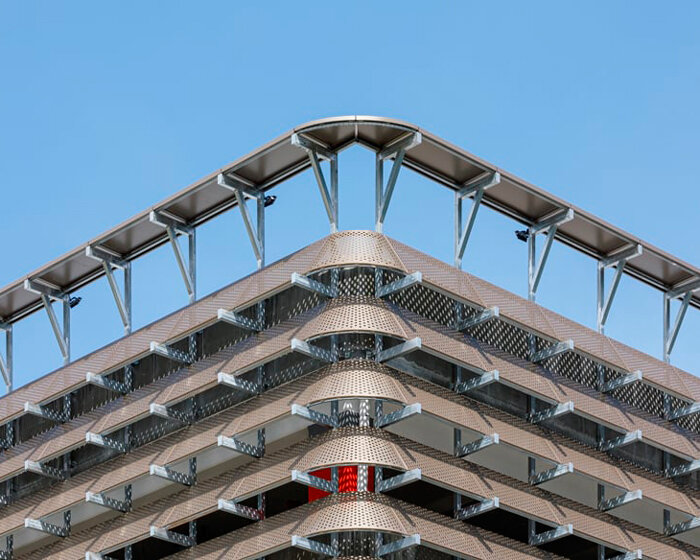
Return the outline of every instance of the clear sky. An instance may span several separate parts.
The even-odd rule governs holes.
[[[417,124],[692,263],[700,266],[698,199],[700,111],[700,4],[696,2],[297,2],[172,2],[0,1],[0,180],[3,234],[0,285],[9,283],[292,127],[311,119],[346,114],[372,114],[403,119]],[[400,178],[385,229],[387,234],[448,261],[452,244],[452,196],[406,170]],[[481,211],[463,268],[523,295],[526,287],[526,245],[514,239],[515,224],[487,210]],[[269,262],[327,233],[327,225],[311,173],[306,173],[278,192],[279,200],[268,212]],[[537,300],[590,326],[595,322],[595,262],[563,247],[554,247]],[[239,216],[230,214],[207,226],[200,236],[200,296],[255,269]],[[661,294],[625,277],[611,313],[607,333],[659,357],[661,346]],[[167,246],[135,265],[134,311],[137,327],[187,303],[184,290]],[[120,336],[121,327],[105,281],[80,291],[83,300],[73,314],[73,353],[75,358]],[[370,153],[358,147],[340,156],[341,228],[370,228],[373,214],[373,171]],[[15,327],[17,386],[60,366],[59,353],[43,312]],[[695,373],[700,369],[700,313],[691,309],[675,349],[672,362]]]

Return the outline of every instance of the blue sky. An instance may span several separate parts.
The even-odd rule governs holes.
[[[693,2],[656,3],[648,2],[342,2],[9,2],[0,0],[0,173],[4,238],[0,285],[12,281],[292,127],[315,118],[345,114],[377,114],[411,121],[696,265],[700,265],[697,186],[700,76],[700,4]],[[452,241],[452,198],[447,191],[407,172],[400,177],[385,233],[448,260]],[[526,287],[526,246],[514,239],[514,223],[489,211],[481,211],[463,268],[523,295]],[[270,262],[328,232],[311,174],[294,179],[267,214]],[[554,247],[537,300],[590,326],[595,320],[595,262],[563,247]],[[205,227],[200,236],[200,296],[255,269],[239,216],[230,214]],[[661,295],[625,277],[611,313],[607,333],[657,356],[661,346]],[[187,303],[172,256],[165,248],[135,264],[134,304],[137,327]],[[73,314],[73,354],[75,358],[118,337],[122,329],[105,281],[81,290],[83,301]],[[341,228],[370,228],[373,214],[372,155],[360,148],[343,153],[340,160]],[[18,386],[61,365],[59,354],[43,312],[16,325],[16,378]],[[674,352],[673,363],[695,373],[700,365],[700,312],[690,310]]]

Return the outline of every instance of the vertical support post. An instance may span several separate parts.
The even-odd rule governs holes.
[[[700,289],[700,278],[683,283],[664,293],[663,296],[663,358],[666,363],[670,363],[670,356],[674,346],[689,305],[692,296],[695,291]],[[674,322],[671,325],[671,301],[677,298],[681,298],[681,303]]]
[[[64,364],[70,363],[70,320],[71,300],[70,296],[62,291],[57,287],[52,285],[47,282],[29,279],[24,280],[24,289],[40,296],[62,355]],[[52,301],[57,301],[62,303],[63,307],[62,311],[63,327],[62,329],[52,303]]]
[[[5,336],[5,355],[4,359],[0,354],[0,373],[6,386],[7,393],[11,393],[13,386],[13,333],[12,324],[6,323],[0,323],[0,330],[4,332]]]
[[[132,329],[131,280],[131,263],[119,255],[98,246],[89,245],[86,249],[86,256],[98,261],[101,263],[104,271],[124,327],[125,336],[130,334]],[[121,269],[123,273],[123,296],[120,290],[115,277],[113,269]]]
[[[453,454],[462,447],[461,440],[461,429],[457,428],[453,428],[453,450],[454,448]],[[453,516],[456,516],[458,512],[462,509],[462,495],[458,492],[453,493]]]
[[[544,217],[529,227],[527,240],[528,244],[528,300],[535,301],[537,289],[542,276],[543,271],[547,261],[556,232],[559,226],[574,219],[574,211],[570,208],[557,211],[548,217]],[[545,242],[540,255],[539,260],[536,260],[536,240],[537,234],[546,232]]]
[[[642,246],[638,244],[626,248],[598,261],[597,268],[597,328],[598,332],[603,333],[606,322],[625,267],[628,261],[642,254]],[[608,294],[605,293],[605,270],[612,267],[616,268]]]
[[[165,228],[176,259],[177,264],[184,282],[189,299],[189,303],[193,303],[196,299],[196,232],[195,228],[185,223],[184,220],[174,218],[159,211],[151,211],[149,218],[150,222],[157,225]],[[188,263],[185,263],[185,259],[177,239],[179,234],[188,236]]]
[[[455,192],[455,228],[454,251],[454,261],[455,267],[461,268],[463,257],[485,190],[500,183],[500,174],[497,172],[486,172],[469,181],[460,189]],[[464,198],[472,197],[473,201],[465,222],[463,223],[463,204]]]

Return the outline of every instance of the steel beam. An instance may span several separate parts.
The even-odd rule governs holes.
[[[296,470],[292,470],[291,475],[292,482],[297,482],[306,486],[318,489],[330,493],[334,493],[338,492],[338,485],[337,481],[324,479],[316,476]]]
[[[104,492],[100,493],[86,492],[85,499],[86,503],[91,503],[110,509],[123,513],[126,513],[132,510],[132,485],[129,484],[124,487],[124,500],[121,500],[107,496]]]
[[[258,269],[263,268],[265,261],[265,196],[264,192],[248,182],[244,183],[240,177],[229,175],[219,174],[217,177],[217,184],[222,187],[233,192],[236,198],[237,205],[240,210],[249,239],[255,255]],[[254,227],[246,201],[246,197],[250,198],[256,201],[256,224]]]
[[[422,479],[421,469],[413,469],[387,479],[379,480],[375,485],[375,492],[386,492]]]
[[[174,420],[186,424],[191,424],[194,420],[194,416],[191,412],[187,412],[175,409],[174,407],[155,403],[150,403],[149,410],[150,414],[169,420]]]
[[[638,442],[642,440],[642,430],[637,430],[635,431],[629,432],[620,436],[600,443],[598,447],[601,451],[608,451]]]
[[[570,338],[569,340],[558,342],[548,347],[534,353],[531,357],[531,361],[537,363],[560,354],[574,349],[574,342]]]
[[[65,538],[70,535],[71,527],[71,510],[64,511],[64,524],[60,526],[39,519],[25,518],[24,523],[25,528],[33,529],[54,536]]]
[[[552,468],[538,473],[530,473],[528,479],[531,485],[539,485],[557,478],[574,472],[574,466],[572,462],[564,464],[559,464]]]
[[[291,284],[321,295],[332,298],[337,297],[337,287],[330,286],[301,274],[297,273],[291,273]]]
[[[610,392],[616,389],[641,381],[643,377],[642,372],[639,370],[633,372],[611,380],[606,382],[600,387],[600,391],[606,393]]]
[[[379,351],[376,356],[376,362],[384,362],[407,354],[416,350],[421,349],[421,340],[418,336],[412,339],[396,345],[388,349]]]
[[[681,283],[663,294],[663,356],[666,363],[670,363],[670,356],[674,346],[688,308],[690,301],[694,292],[700,289],[700,277]],[[671,324],[671,301],[677,298],[681,298],[680,306],[673,324]]]
[[[219,372],[217,378],[218,384],[227,386],[233,389],[245,392],[254,395],[262,392],[262,388],[260,384],[245,380],[240,377],[222,372]]]
[[[66,480],[68,476],[68,472],[65,470],[46,465],[40,462],[29,460],[25,460],[24,467],[25,472],[30,472],[60,481]]]
[[[463,258],[475,221],[485,190],[500,183],[501,178],[500,173],[488,171],[482,174],[464,184],[462,188],[455,192],[455,218],[454,263],[455,267],[461,268]],[[472,204],[465,220],[463,218],[463,204],[464,198],[472,197]]]
[[[470,328],[477,326],[485,322],[499,317],[499,308],[495,305],[494,307],[486,308],[477,313],[477,314],[462,321],[457,325],[457,330],[461,331]]]
[[[489,385],[499,382],[500,377],[498,370],[493,370],[491,371],[482,373],[481,375],[470,380],[458,383],[455,387],[455,391],[458,393],[467,393],[479,389],[481,389]]]
[[[188,459],[188,473],[183,473],[175,470],[168,466],[163,466],[151,464],[149,470],[150,475],[159,477],[186,486],[192,486],[196,484],[197,478],[197,464],[196,457]]]
[[[294,416],[298,416],[316,424],[318,424],[334,428],[338,427],[338,421],[336,417],[332,415],[328,415],[324,413],[311,409],[308,407],[296,404],[291,404],[291,414]]]
[[[196,545],[196,529],[192,529],[195,527],[194,522],[190,522],[190,534],[188,535],[168,530],[164,528],[154,526],[150,526],[150,532],[149,530],[150,537],[155,538],[184,547],[189,548]]]
[[[194,357],[190,353],[175,349],[169,345],[152,341],[150,344],[150,351],[163,357],[189,365],[194,362]]]
[[[321,542],[296,535],[293,535],[291,539],[291,546],[297,548],[309,551],[314,553],[332,557],[337,557],[339,553],[337,544],[333,546],[322,543]]]
[[[123,453],[127,453],[129,450],[129,445],[125,442],[117,440],[113,438],[88,431],[86,434],[86,443],[100,447],[117,451]]]
[[[670,412],[667,417],[670,420],[674,420],[693,414],[700,413],[700,401],[697,401],[686,406],[681,407],[675,410]]]
[[[69,415],[66,411],[58,412],[51,409],[45,406],[28,402],[24,402],[24,413],[50,420],[57,423],[65,423],[70,419]]]
[[[696,459],[686,464],[671,468],[667,470],[667,477],[674,477],[686,475],[700,470],[700,459]]]
[[[420,143],[422,139],[422,135],[418,132],[411,132],[398,140],[385,147],[376,154],[376,170],[375,177],[376,181],[375,190],[375,230],[380,233],[383,231],[383,225],[398,177],[406,152]],[[384,164],[386,160],[391,158],[395,159],[386,184],[384,184]]]
[[[674,524],[669,523],[664,525],[664,534],[668,536],[672,536],[680,534],[691,530],[700,527],[700,517],[693,517],[686,521]]]
[[[262,510],[250,507],[231,500],[219,499],[217,507],[219,511],[223,511],[231,514],[251,520],[256,521],[262,520],[264,517],[264,513]]]
[[[376,295],[379,298],[388,296],[414,285],[422,283],[422,273],[418,271],[407,275],[395,281],[377,288]]]
[[[149,215],[149,221],[154,224],[163,227],[166,231],[175,256],[176,261],[186,288],[190,304],[196,300],[196,229],[184,222],[186,221],[160,211],[151,211]],[[185,259],[177,239],[177,235],[186,235],[188,239],[188,260],[185,264]]]
[[[64,364],[70,363],[70,296],[66,294],[59,288],[45,281],[36,279],[25,279],[23,286],[25,290],[40,295],[43,305],[48,317],[62,356]],[[61,301],[63,309],[63,326],[60,325],[51,301]]]
[[[493,445],[498,445],[500,440],[498,434],[495,433],[490,435],[486,435],[475,441],[467,444],[457,444],[455,447],[455,456],[460,458],[475,453]]]
[[[132,315],[131,294],[132,290],[131,275],[131,263],[122,256],[101,247],[93,245],[86,246],[86,256],[95,260],[101,263],[121,319],[124,327],[124,331],[126,335],[130,334],[132,329]],[[123,270],[123,295],[119,287],[113,272],[114,267]]]
[[[86,383],[90,385],[94,385],[110,391],[125,394],[129,393],[132,389],[125,383],[110,379],[101,374],[95,374],[91,372],[86,372]]]
[[[296,338],[293,338],[291,342],[291,350],[298,352],[312,358],[325,362],[333,362],[337,361],[337,358],[332,351],[323,349]]]
[[[597,326],[598,332],[603,333],[606,322],[626,264],[628,261],[641,255],[643,250],[641,244],[634,244],[603,258],[598,261],[597,274]],[[606,268],[615,267],[615,271],[609,291],[605,295],[605,274]]]
[[[528,540],[529,544],[535,546],[539,546],[553,541],[573,534],[573,524],[562,525],[558,526],[554,529],[537,534],[534,533],[534,521],[533,523],[533,530],[530,532]]]
[[[379,417],[375,419],[375,426],[379,428],[384,428],[405,419],[418,414],[421,414],[421,403],[415,403],[410,405],[407,405],[389,414],[383,414]]]
[[[256,446],[242,441],[235,437],[231,437],[220,435],[217,438],[217,445],[220,447],[224,447],[237,452],[248,455],[255,458],[260,458],[264,456],[265,450],[265,428],[257,430],[257,436],[258,442]]]
[[[419,546],[421,541],[419,534],[410,535],[382,545],[377,548],[377,556],[383,556],[401,551],[415,546]]]
[[[460,520],[465,520],[499,508],[500,504],[498,496],[493,498],[485,500],[462,508],[455,512],[455,519]]]
[[[599,500],[598,509],[602,511],[608,511],[617,508],[635,501],[638,501],[642,499],[642,490],[638,490],[634,491],[629,491],[612,498]]]
[[[574,412],[574,405],[573,401],[568,401],[568,402],[555,405],[547,409],[532,413],[529,417],[530,422],[535,423],[540,423],[546,420],[552,419],[560,416]]]
[[[13,329],[12,324],[0,322],[0,331],[3,331],[5,335],[5,358],[0,353],[0,374],[5,384],[7,393],[11,392],[13,388]]]
[[[252,320],[237,313],[223,309],[218,309],[217,316],[218,320],[222,321],[241,328],[257,332],[261,331],[264,326],[256,321]]]
[[[294,133],[291,138],[291,143],[296,146],[306,151],[316,180],[329,221],[331,233],[338,232],[338,158],[337,153],[329,150],[318,142],[309,138]],[[324,159],[328,161],[330,166],[330,191],[320,164],[320,159]]]
[[[535,301],[537,289],[542,276],[543,271],[547,261],[556,232],[559,226],[574,219],[574,210],[569,208],[565,208],[539,220],[529,227],[528,244],[528,296],[530,301]],[[547,231],[543,247],[538,261],[536,261],[536,234]]]

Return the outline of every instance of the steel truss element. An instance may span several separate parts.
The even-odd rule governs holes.
[[[700,517],[693,517],[686,521],[674,524],[670,524],[670,516],[666,516],[666,509],[664,515],[664,534],[668,536],[674,536],[700,527]]]
[[[224,447],[237,452],[248,455],[255,458],[263,458],[265,451],[265,428],[257,430],[257,445],[255,446],[242,441],[235,437],[231,437],[220,435],[217,438],[217,445],[220,447]]]
[[[197,533],[196,528],[196,521],[191,521],[188,525],[188,535],[168,530],[164,528],[154,526],[150,526],[150,530],[149,533],[151,537],[188,548],[195,546],[196,544]]]
[[[573,534],[573,525],[571,524],[557,526],[553,529],[537,534],[535,532],[535,520],[528,520],[529,529],[528,540],[529,545],[539,546],[553,541]]]
[[[464,184],[461,189],[455,191],[455,233],[454,266],[461,269],[463,256],[465,252],[485,190],[499,184],[501,178],[500,173],[488,171],[482,174]],[[466,218],[466,222],[463,218],[463,202],[465,198],[472,198],[472,204]]]
[[[380,414],[375,420],[375,426],[378,428],[384,428],[407,418],[421,413],[422,408],[420,403],[415,403],[413,404],[404,406],[397,410],[388,414]]]
[[[238,208],[240,209],[244,224],[254,252],[257,263],[257,268],[260,269],[265,265],[265,195],[263,191],[257,189],[255,185],[239,176],[228,173],[227,175],[219,174],[217,178],[218,185],[233,192],[236,198]],[[256,201],[256,226],[254,227],[246,201],[246,197]]]
[[[564,403],[557,404],[547,409],[532,413],[528,416],[531,423],[540,423],[546,420],[552,419],[560,416],[574,412],[574,405],[573,401],[568,401]]]
[[[176,349],[169,345],[152,341],[150,344],[150,350],[151,352],[169,359],[183,363],[188,365],[194,362],[195,357],[193,352],[186,352]]]
[[[690,474],[696,471],[700,470],[700,459],[696,459],[686,464],[671,468],[667,469],[666,474],[669,477],[675,477]]]
[[[124,486],[124,499],[121,500],[107,496],[104,492],[100,493],[86,492],[85,499],[86,503],[91,503],[110,509],[123,513],[131,512],[133,503],[132,500],[132,485],[130,484]]]
[[[337,480],[328,480],[306,473],[296,470],[292,470],[291,475],[292,482],[297,482],[306,486],[330,493],[338,493],[338,484]]]
[[[68,470],[53,467],[37,461],[25,460],[24,467],[25,472],[30,472],[60,481],[66,480],[68,476]]]
[[[319,189],[322,199],[329,221],[331,234],[338,231],[338,155],[317,141],[298,134],[293,134],[291,138],[291,144],[304,150],[308,155]],[[321,160],[327,160],[330,165],[330,191],[321,167]]]
[[[192,410],[184,411],[176,409],[172,406],[163,405],[155,403],[150,403],[149,410],[150,414],[162,418],[169,420],[173,420],[185,424],[191,424],[195,418]]]
[[[326,350],[294,337],[291,341],[291,350],[295,351],[312,358],[325,362],[333,362],[337,361],[337,352],[334,350]]]
[[[196,300],[196,229],[185,222],[185,221],[170,214],[158,211],[151,211],[149,217],[150,222],[156,225],[163,227],[166,231],[175,256],[176,261],[186,288],[190,304]],[[188,258],[186,263],[183,253],[177,239],[178,234],[187,236],[188,242]]]
[[[117,440],[113,438],[88,431],[86,434],[86,443],[100,447],[117,451],[123,453],[127,453],[129,450],[129,444],[126,442]]]
[[[616,389],[641,381],[643,377],[642,371],[638,370],[628,374],[611,380],[606,382],[600,386],[600,391],[606,393],[610,392]]]
[[[387,479],[380,479],[375,482],[375,492],[384,492],[392,490],[422,479],[421,469],[417,468],[392,477]]]
[[[624,268],[628,261],[641,255],[643,250],[641,244],[636,244],[618,251],[603,258],[598,261],[597,274],[597,328],[598,332],[603,333],[608,316],[623,273]],[[616,268],[607,296],[605,292],[605,270],[612,267]]]
[[[470,380],[457,383],[454,390],[458,393],[466,393],[483,388],[494,383],[498,383],[500,378],[498,370],[494,370],[482,373],[481,375]]]
[[[700,290],[700,279],[697,278],[690,281],[684,282],[663,294],[663,358],[666,363],[670,363],[670,357],[689,305],[692,296],[695,291]],[[671,325],[671,301],[678,298],[682,299],[675,320]]]
[[[326,297],[335,298],[338,294],[336,286],[328,285],[298,273],[291,273],[291,284]]]
[[[5,335],[5,358],[0,353],[0,374],[5,384],[7,393],[11,393],[13,386],[13,331],[12,324],[0,322],[0,331],[3,331]]]
[[[487,499],[471,505],[463,507],[455,511],[454,517],[458,520],[465,520],[499,508],[500,504],[498,496],[491,499]]]
[[[419,546],[421,541],[419,534],[414,534],[379,546],[376,553],[379,557],[398,552],[415,546]]]
[[[381,233],[383,229],[383,225],[398,177],[406,152],[412,148],[420,144],[422,140],[422,135],[418,132],[410,132],[377,152],[376,156],[375,191],[375,231]],[[386,183],[384,185],[384,162],[389,159],[394,159],[393,165]]]
[[[605,487],[599,483],[598,488],[598,509],[602,511],[608,511],[636,501],[642,500],[643,496],[642,490],[631,491],[625,492],[617,496],[605,499]]]
[[[475,453],[493,445],[498,445],[500,441],[498,433],[494,433],[490,435],[486,435],[473,442],[466,444],[461,444],[461,430],[456,429],[455,434],[455,456],[460,458]]]
[[[5,437],[0,440],[0,450],[4,449],[8,449],[14,445],[14,422],[11,420],[5,424]]]
[[[68,421],[71,415],[70,394],[63,396],[64,407],[62,411],[60,412],[53,410],[46,406],[27,402],[24,403],[24,410],[25,414],[29,414],[58,423],[64,423]]]
[[[535,461],[532,457],[528,457],[528,480],[531,485],[539,485],[560,477],[574,472],[574,466],[572,462],[564,464],[559,464],[552,468],[538,473],[535,470]]]
[[[336,558],[339,554],[339,551],[337,543],[330,545],[322,543],[318,541],[295,535],[293,535],[291,539],[291,546],[297,548],[309,551],[314,553]]]
[[[260,384],[245,380],[240,377],[222,372],[219,372],[217,378],[218,384],[227,386],[233,389],[245,392],[253,395],[261,393],[263,388]]]
[[[566,208],[557,211],[550,215],[539,220],[529,227],[528,232],[528,297],[530,301],[535,301],[537,289],[553,243],[558,227],[574,219],[574,209]],[[536,261],[536,242],[537,234],[546,232],[544,244],[538,261]]]
[[[232,500],[219,499],[217,507],[219,511],[224,511],[231,514],[251,520],[256,521],[264,519],[265,515],[264,511],[261,509],[249,507]]]
[[[379,298],[388,296],[414,285],[422,283],[422,272],[416,271],[388,284],[378,287],[376,291],[376,296]]]
[[[71,510],[66,510],[63,515],[64,521],[62,527],[39,519],[25,518],[24,523],[25,528],[33,529],[54,536],[65,538],[70,535],[71,527]]]
[[[70,363],[70,321],[71,299],[70,295],[65,293],[58,287],[43,280],[37,279],[26,279],[24,282],[24,289],[30,292],[40,295],[43,305],[48,317],[62,356],[64,364]],[[61,302],[63,307],[62,326],[60,325],[52,304],[53,301]]]
[[[667,419],[671,420],[675,420],[692,414],[700,413],[700,402],[697,401],[686,406],[681,407],[671,411],[667,415]]]
[[[548,347],[533,353],[531,357],[531,361],[537,363],[556,356],[560,354],[574,349],[574,342],[570,338],[569,340],[558,342]]]
[[[337,411],[333,414],[329,415],[312,409],[308,407],[296,404],[291,404],[291,415],[301,417],[311,422],[333,428],[339,427],[339,423],[337,415]]]
[[[197,462],[196,457],[188,459],[188,473],[182,473],[173,469],[168,466],[162,466],[151,464],[149,470],[149,474],[152,476],[156,476],[186,486],[192,486],[196,484],[197,478]]]
[[[225,322],[238,327],[256,332],[263,330],[263,325],[257,321],[248,318],[234,312],[223,309],[218,309],[217,316],[218,320]]]
[[[456,326],[456,330],[463,331],[463,330],[477,326],[485,322],[499,317],[499,308],[495,305],[494,307],[486,308],[482,310],[475,315],[459,322]]]
[[[94,245],[90,245],[86,247],[86,256],[95,260],[101,263],[107,279],[124,328],[125,335],[131,334],[132,328],[132,286],[131,263],[120,255],[101,247]],[[123,294],[120,290],[113,271],[115,269],[119,269],[123,271]]]
[[[86,383],[90,385],[94,385],[102,388],[111,391],[123,394],[127,394],[133,390],[132,382],[121,382],[107,378],[102,374],[95,374],[91,372],[86,372]]]
[[[420,350],[422,345],[420,337],[416,337],[409,340],[391,347],[385,350],[380,350],[376,355],[376,362],[384,362],[407,354],[416,350]]]
[[[632,444],[642,440],[642,430],[635,430],[612,439],[601,442],[598,446],[599,450],[604,451],[608,451]]]

